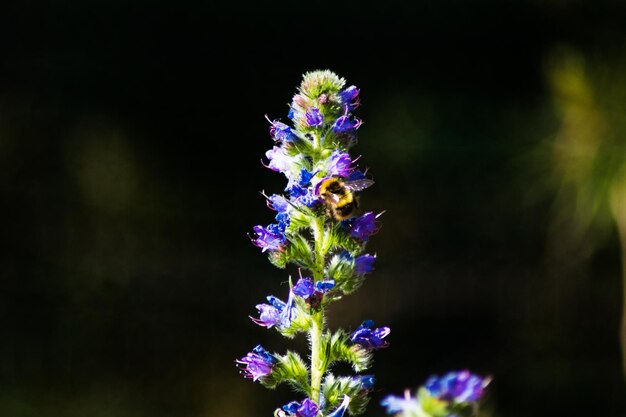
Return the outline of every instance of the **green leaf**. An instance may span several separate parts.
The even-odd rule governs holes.
[[[343,257],[336,253],[330,260],[327,267],[326,275],[336,281],[336,290],[340,290],[345,294],[350,294],[359,288],[364,281],[365,277],[361,275],[354,275],[354,260]]]
[[[310,396],[311,389],[309,383],[309,371],[306,364],[296,352],[289,351],[283,356],[275,355],[278,359],[278,363],[274,365],[271,373],[260,381],[266,387],[272,389],[276,388],[280,383],[288,383],[296,390]]]
[[[298,233],[294,234],[288,234],[287,238],[289,242],[282,251],[273,251],[269,253],[269,261],[275,266],[279,268],[284,269],[289,262],[294,263],[305,268],[311,269],[313,266],[313,257],[312,250],[309,243],[305,237]]]
[[[284,146],[285,149],[288,155],[293,156],[297,156],[301,155],[305,156],[309,156],[313,154],[315,150],[311,137],[293,128],[292,131],[295,134],[296,138],[293,142],[287,143]],[[309,172],[311,167],[304,166]],[[300,162],[302,166],[304,162]]]
[[[324,357],[327,367],[338,361],[343,361],[351,364],[354,370],[358,372],[368,369],[371,365],[373,355],[371,351],[363,348],[359,344],[354,344],[349,340],[349,336],[342,330],[340,329],[333,334],[328,330],[322,337],[322,342],[325,347],[324,352]]]
[[[311,218],[315,216],[311,209],[303,205],[290,202],[292,208],[289,213],[290,220],[287,229],[287,235],[294,235],[300,232],[304,228],[309,228],[311,222]]]
[[[362,252],[365,244],[351,237],[346,228],[342,226],[341,222],[337,222],[332,225],[327,232],[327,241],[325,242],[326,248],[325,246],[326,251],[330,251],[339,249],[348,251],[354,256],[356,256]]]
[[[324,380],[322,387],[322,392],[326,401],[324,408],[325,413],[337,407],[343,399],[344,395],[348,395],[351,399],[348,410],[351,415],[357,415],[362,414],[365,410],[369,401],[368,392],[362,388],[362,383],[358,377],[337,377],[329,373]]]

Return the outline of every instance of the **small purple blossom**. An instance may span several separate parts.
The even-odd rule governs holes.
[[[272,305],[264,304],[257,304],[256,307],[259,312],[259,318],[249,316],[253,322],[263,327],[271,328],[275,325],[280,322],[280,315],[281,311]]]
[[[307,398],[302,403],[298,409],[297,408],[296,416],[301,417],[314,417],[318,415],[319,409],[318,405],[314,402]]]
[[[309,278],[300,278],[296,284],[292,289],[293,293],[305,299],[309,298],[315,291],[314,285],[313,281]]]
[[[378,349],[387,347],[389,343],[383,339],[390,333],[390,327],[383,327],[372,329],[374,323],[371,319],[363,322],[351,336],[350,338],[353,343],[358,344],[366,348]]]
[[[416,398],[411,396],[409,390],[406,390],[404,397],[400,397],[392,395],[389,395],[382,399],[380,404],[386,408],[387,415],[388,414],[406,413],[410,415],[421,413],[423,413],[422,408]]]
[[[273,367],[278,361],[276,357],[265,350],[261,345],[258,345],[244,357],[235,361],[239,366],[244,377],[252,379],[255,381],[268,375],[272,372]]]
[[[352,85],[338,93],[341,102],[349,111],[359,106],[358,96],[360,91],[356,86]]]
[[[286,212],[278,212],[275,217],[278,223],[275,225],[268,225],[268,229],[274,233],[281,235],[284,235],[286,230],[289,225],[290,221],[290,215]]]
[[[320,197],[314,194],[310,188],[307,188],[305,194],[297,198],[297,201],[302,204],[308,207],[312,207],[319,203],[322,199]]]
[[[269,328],[276,326],[280,328],[288,328],[295,316],[295,306],[293,296],[290,291],[290,295],[286,303],[273,295],[267,296],[267,299],[270,304],[258,304],[256,307],[260,314],[259,318],[250,317],[253,322],[261,326]]]
[[[352,118],[348,115],[343,115],[336,120],[332,126],[332,131],[339,134],[346,133],[354,133],[362,124],[362,120],[356,118]]]
[[[325,280],[319,281],[314,283],[310,278],[305,277],[299,279],[295,286],[292,288],[292,292],[296,295],[300,296],[304,299],[308,299],[309,297],[313,296],[317,293],[325,293],[334,287],[336,283],[333,279],[329,280]]]
[[[292,416],[299,417],[315,417],[319,414],[319,409],[318,405],[314,402],[307,398],[300,403],[296,401],[290,402],[281,408]]]
[[[289,172],[293,163],[292,159],[285,151],[282,147],[275,146],[270,150],[268,150],[265,154],[269,161],[268,165],[263,165],[270,169],[277,172],[285,173],[285,174]]]
[[[280,327],[284,328],[288,328],[295,317],[296,312],[294,300],[292,291],[290,291],[288,299],[286,304],[280,315]]]
[[[322,113],[320,113],[319,109],[314,107],[313,107],[305,114],[306,120],[309,126],[312,127],[317,127],[322,125],[324,121],[324,118]]]
[[[363,275],[372,271],[374,262],[375,262],[376,256],[374,255],[365,254],[365,255],[360,256],[355,259],[355,265],[354,272],[358,275]]]
[[[300,278],[292,289],[292,293],[306,300],[307,304],[310,308],[317,308],[320,304],[323,298],[324,294],[335,286],[335,280],[327,280],[315,282],[309,278]]]
[[[325,293],[332,289],[336,284],[336,282],[334,279],[331,279],[327,280],[317,281],[315,284],[315,289],[320,292]]]
[[[297,199],[297,198],[305,196],[307,193],[307,188],[301,186],[297,184],[293,184],[293,185],[286,189],[285,191],[289,193],[289,196],[293,199]]]
[[[354,161],[353,161],[348,153],[336,150],[332,152],[329,160],[328,167],[327,171],[329,176],[333,176],[348,177],[352,173],[353,169],[352,165]]]
[[[311,179],[315,176],[317,172],[310,172],[302,167],[300,174],[299,180],[297,182],[291,181],[288,184],[285,191],[289,193],[291,198],[295,199],[301,197],[305,196],[309,193],[308,186],[310,185]]]
[[[376,220],[381,214],[376,215],[372,212],[366,212],[361,216],[344,220],[343,223],[349,230],[352,237],[365,241],[372,235],[378,232],[380,226]]]
[[[263,253],[268,250],[273,251],[278,251],[283,249],[283,245],[285,240],[284,235],[280,233],[278,225],[271,225],[266,228],[260,225],[252,227],[256,237],[251,239],[254,245],[261,248]]]
[[[441,377],[434,375],[429,378],[425,384],[426,388],[432,396],[447,401],[453,401],[458,403],[476,401],[480,399],[483,394],[485,388],[489,382],[490,378],[484,378],[471,373],[467,370],[449,372]]]
[[[316,175],[318,171],[313,172],[309,172],[309,171],[303,168],[301,170],[299,185],[305,187],[309,185],[310,185],[311,179]]]
[[[271,137],[275,140],[279,142],[293,142],[297,137],[289,126],[277,120],[271,121],[266,117],[266,119],[271,122],[270,133]]]
[[[289,203],[287,199],[281,195],[273,194],[267,198],[267,204],[269,208],[276,211],[280,213],[285,212],[289,209]]]
[[[297,411],[300,406],[300,403],[297,401],[292,401],[283,406],[282,409],[291,415],[295,415]]]

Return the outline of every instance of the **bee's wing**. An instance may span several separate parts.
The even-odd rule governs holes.
[[[369,187],[374,184],[373,180],[362,178],[364,179],[359,179],[350,181],[345,183],[344,186],[350,190],[353,191],[360,191],[364,189]]]

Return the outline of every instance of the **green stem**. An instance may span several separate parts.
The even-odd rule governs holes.
[[[311,400],[319,404],[322,377],[325,371],[325,366],[321,356],[323,347],[321,346],[324,320],[324,311],[321,307],[318,312],[313,313],[311,317],[312,323],[309,334],[311,346]],[[315,282],[323,279],[324,272],[325,256],[323,249],[324,227],[324,217],[317,217],[312,220],[312,225],[315,243],[315,268],[313,272]]]
[[[319,312],[312,315],[312,325],[310,330],[311,352],[311,400],[312,400],[319,404],[320,397],[321,383],[324,371],[320,355],[321,351],[321,341],[323,326],[323,312]]]

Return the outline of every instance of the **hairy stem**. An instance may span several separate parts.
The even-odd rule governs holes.
[[[309,335],[311,347],[311,399],[319,404],[321,384],[322,378],[325,371],[324,367],[324,363],[321,356],[321,343],[324,321],[324,311],[322,307],[320,310],[312,314],[312,323]],[[312,225],[315,243],[315,268],[313,272],[315,282],[323,279],[324,274],[325,254],[323,250],[324,224],[324,217],[317,217],[312,221]]]
[[[323,312],[320,311],[312,316],[312,325],[310,330],[311,352],[311,400],[312,400],[319,404],[320,397],[321,383],[324,371],[320,353],[321,353],[321,342],[323,326]]]

